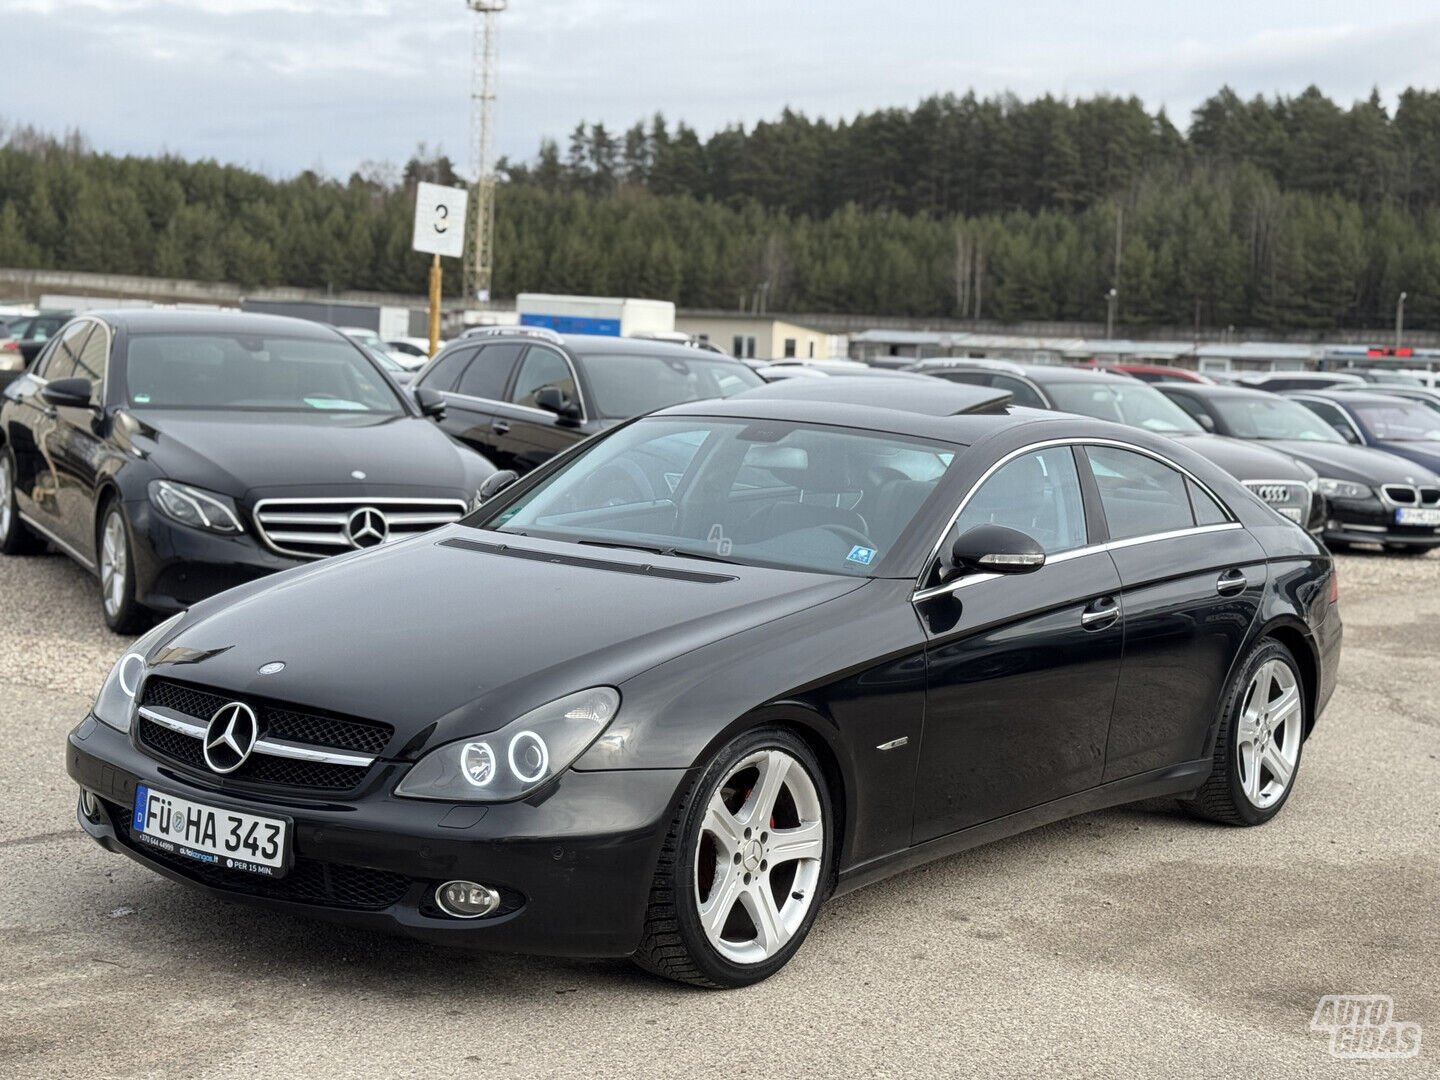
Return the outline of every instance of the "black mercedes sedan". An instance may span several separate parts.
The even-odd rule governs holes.
[[[0,554],[32,552],[47,540],[97,576],[105,621],[116,632],[137,632],[158,612],[174,611],[237,584],[329,555],[397,540],[461,518],[475,504],[479,487],[495,470],[484,458],[442,433],[360,347],[329,327],[301,320],[259,315],[138,310],[90,314],[72,321],[48,343],[29,373],[6,388],[0,401]],[[444,408],[432,394],[427,407]]]
[[[1319,487],[1326,503],[1323,537],[1333,547],[1359,543],[1379,543],[1394,554],[1422,555],[1440,544],[1440,476],[1418,463],[1369,446],[1355,445],[1360,439],[1346,440],[1324,416],[1287,396],[1247,388],[1170,384],[1158,389],[1208,429],[1235,438],[1259,440],[1311,465],[1319,474]],[[1342,410],[1335,406],[1335,422],[1340,422]]]
[[[1016,404],[1066,411],[1136,427],[1186,441],[1187,446],[1234,476],[1281,514],[1318,534],[1323,526],[1324,500],[1316,495],[1316,475],[1309,465],[1285,453],[1210,433],[1160,393],[1164,384],[1148,384],[1130,376],[1074,365],[1022,365],[1001,361],[978,361],[958,359],[932,359],[908,369],[952,381],[991,386],[1011,393]]]
[[[240,587],[156,628],[118,662],[65,749],[82,828],[100,843],[172,879],[222,896],[464,947],[634,959],[657,974],[714,988],[748,985],[777,972],[800,947],[823,901],[903,869],[1072,814],[1152,796],[1176,796],[1201,818],[1255,826],[1277,815],[1294,787],[1305,740],[1333,692],[1342,634],[1332,558],[1312,538],[1183,444],[1122,426],[1007,406],[1004,392],[916,381],[833,378],[672,407],[614,428],[502,489],[462,522],[373,551],[356,552]],[[647,495],[616,503],[607,475],[643,476]]]
[[[579,442],[622,421],[673,404],[734,394],[761,385],[762,379],[742,362],[692,346],[642,339],[559,333],[539,327],[497,327],[476,330],[444,347],[415,377],[414,386],[440,393],[448,406],[440,426],[490,459],[497,468],[523,474]]]

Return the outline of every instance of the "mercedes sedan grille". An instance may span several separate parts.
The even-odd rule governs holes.
[[[275,552],[292,557],[317,559],[347,551],[377,546],[390,541],[404,539],[460,519],[468,511],[464,501],[456,499],[339,497],[328,498],[264,499],[255,505],[253,513],[259,538]]]

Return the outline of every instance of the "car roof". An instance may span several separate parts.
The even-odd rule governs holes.
[[[935,417],[1000,410],[1011,401],[1011,392],[994,388],[952,383],[920,377],[903,377],[903,372],[900,377],[876,374],[863,376],[840,375],[816,380],[785,380],[746,390],[734,396],[747,399],[792,400],[808,400],[828,403],[865,406]]]
[[[1331,388],[1287,392],[1285,396],[1294,397],[1306,396],[1329,401],[1342,405],[1371,404],[1392,404],[1398,400],[1395,395],[1386,393],[1382,388],[1349,388],[1332,392]]]
[[[231,333],[268,334],[333,340],[337,331],[326,324],[293,317],[236,311],[204,311],[161,309],[116,309],[91,311],[84,313],[130,333]]]
[[[1260,388],[1241,384],[1211,384],[1184,382],[1153,384],[1162,393],[1183,393],[1203,399],[1272,399],[1282,396]]]

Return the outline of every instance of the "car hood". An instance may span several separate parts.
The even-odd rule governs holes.
[[[543,703],[594,685],[620,685],[633,676],[710,643],[861,588],[869,579],[722,564],[498,534],[455,525],[394,545],[341,556],[253,583],[196,606],[158,655],[155,673],[235,694],[388,722],[397,729],[386,756],[413,757],[432,744],[493,730]],[[278,674],[260,675],[258,669],[279,660],[286,666]]]
[[[1186,446],[1240,480],[1290,480],[1306,482],[1315,478],[1315,473],[1310,467],[1286,453],[1266,445],[1210,434],[1176,436]]]
[[[1322,477],[1356,482],[1371,485],[1390,483],[1435,483],[1439,479],[1427,469],[1398,456],[1374,448],[1310,440],[1268,440],[1265,445],[1293,455],[1313,467]]]
[[[427,419],[413,416],[379,416],[336,413],[269,412],[148,409],[129,412],[130,444],[171,478],[239,498],[250,491],[302,487],[357,489],[366,494],[382,494],[392,488],[411,490],[421,487],[469,493],[494,470],[484,458],[455,441]]]
[[[1377,448],[1415,463],[1432,472],[1440,472],[1440,443],[1429,441],[1388,441],[1377,444]]]

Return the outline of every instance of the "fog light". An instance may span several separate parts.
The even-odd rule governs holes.
[[[489,914],[499,906],[500,898],[495,890],[478,883],[462,880],[453,880],[440,885],[435,892],[435,902],[442,911],[453,917],[471,919]]]
[[[80,794],[80,809],[85,818],[93,822],[98,821],[100,817],[100,805],[98,799],[87,789],[82,788]]]

